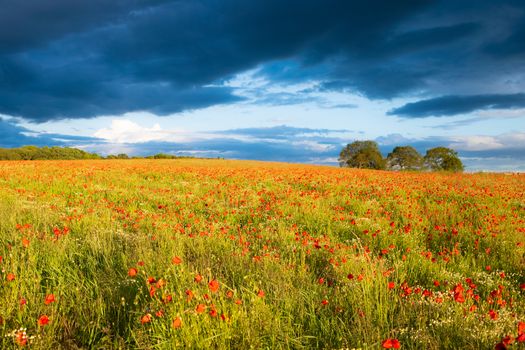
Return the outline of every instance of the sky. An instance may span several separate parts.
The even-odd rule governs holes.
[[[75,147],[104,155],[122,153],[140,156],[154,153],[336,165],[341,148],[356,140],[375,140],[385,156],[396,146],[412,145],[423,154],[428,148],[443,146],[455,149],[469,171],[525,171],[525,2],[521,0],[458,0],[440,1],[416,0],[97,0],[0,0],[0,148],[26,145]]]

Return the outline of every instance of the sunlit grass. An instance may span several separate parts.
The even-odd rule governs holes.
[[[188,160],[155,160],[0,162],[0,347],[62,348],[380,348],[388,338],[398,340],[404,349],[490,349],[509,335],[515,348],[520,346],[518,324],[525,319],[525,175],[472,174],[396,173],[268,163],[192,159]],[[40,316],[48,316],[49,323],[39,325]],[[46,303],[51,294],[55,300]]]

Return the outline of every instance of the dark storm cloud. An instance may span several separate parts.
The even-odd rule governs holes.
[[[164,2],[160,0],[50,0],[43,1],[39,0],[1,0],[0,5],[0,52],[15,52],[34,47],[43,46],[54,40],[65,36],[95,28],[101,25],[123,21],[125,16],[134,11],[144,11],[151,7]]]
[[[452,1],[408,0],[402,1],[380,0],[288,0],[284,1],[208,0],[48,0],[0,0],[0,113],[21,117],[38,122],[54,119],[88,117],[144,110],[161,115],[240,100],[235,90],[220,84],[238,73],[257,67],[272,82],[319,81],[318,90],[350,91],[374,99],[389,99],[400,96],[424,96],[428,99],[436,96],[473,94],[478,95],[509,94],[525,90],[520,72],[525,70],[525,62],[515,58],[523,53],[524,3],[517,1]],[[303,103],[307,98],[274,95],[261,98],[263,103]]]
[[[239,100],[230,89],[206,86],[263,63],[288,58],[298,61],[319,62],[339,52],[343,36],[345,49],[356,48],[373,38],[381,38],[384,32],[427,5],[430,1],[412,0],[393,5],[390,1],[276,1],[101,1],[54,1],[44,3],[37,1],[18,2],[5,0],[0,9],[1,28],[0,65],[0,113],[19,116],[36,121],[64,118],[91,117],[103,114],[117,114],[138,109],[163,114]]]
[[[104,140],[96,138],[83,136],[67,135],[52,133],[36,133],[15,123],[5,120],[0,117],[0,148],[4,148],[19,147],[27,145],[44,146],[62,146],[90,144],[95,142],[98,143],[104,143]]]
[[[438,117],[469,113],[476,110],[497,109],[504,109],[525,108],[525,93],[518,93],[505,95],[501,94],[462,96],[444,96],[415,102],[406,104],[389,112],[388,114],[409,118],[422,118],[434,116]]]

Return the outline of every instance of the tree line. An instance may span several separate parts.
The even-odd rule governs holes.
[[[458,156],[457,152],[452,149],[444,147],[437,147],[427,150],[423,157],[413,146],[397,146],[385,159],[379,150],[378,144],[373,141],[367,140],[365,141],[356,141],[345,146],[340,153],[339,160],[340,167],[362,168],[384,170],[384,169],[393,170],[401,170],[424,171],[422,170],[460,172],[464,170],[464,166]]]
[[[87,159],[102,159],[100,155],[94,153],[90,153],[76,148],[60,147],[50,147],[24,146],[17,148],[0,148],[0,160],[64,160]]]
[[[105,157],[95,153],[90,153],[79,149],[68,147],[60,147],[56,146],[50,147],[25,146],[17,148],[0,148],[0,160],[74,160],[97,159],[130,159],[135,158],[158,159],[167,159],[190,158],[194,158],[192,157],[171,155],[161,153],[145,157],[130,157],[126,154],[122,153],[115,155],[109,155]]]

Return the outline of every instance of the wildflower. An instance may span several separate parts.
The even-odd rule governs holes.
[[[215,309],[211,309],[213,310],[210,310],[209,315],[212,317],[217,317],[218,313]]]
[[[172,295],[168,294],[167,294],[163,296],[162,299],[162,300],[165,304],[171,302],[173,298],[172,299]]]
[[[162,288],[167,284],[166,280],[165,280],[161,278],[161,279],[158,280],[155,285],[157,289],[161,289]]]
[[[393,338],[388,338],[382,342],[382,347],[386,349],[392,349],[390,348],[399,349],[400,347],[400,343],[397,339]]]
[[[196,312],[199,313],[203,313],[205,311],[206,307],[204,304],[198,304],[196,308]]]
[[[196,283],[200,283],[202,281],[203,277],[199,274],[197,274],[196,276],[195,274],[194,280]]]
[[[151,322],[152,316],[151,318],[151,313],[150,315],[149,313],[141,317],[141,324],[145,324]]]
[[[9,281],[9,282],[14,280],[15,279],[15,275],[12,273],[8,273],[6,277],[7,281]]]
[[[492,320],[497,320],[499,315],[498,314],[497,312],[493,310],[489,310],[489,315]]]
[[[182,263],[182,259],[180,257],[176,256],[172,258],[172,262],[174,265],[178,265]]]
[[[178,316],[173,320],[172,325],[172,327],[175,329],[181,328],[182,324],[182,320],[180,316]]]
[[[218,281],[214,279],[215,280],[210,281],[208,287],[209,285],[209,289],[213,292],[217,292],[219,288],[219,283]]]
[[[45,302],[44,300],[45,305],[48,305],[56,301],[54,294],[48,294],[45,298]]]
[[[30,244],[30,240],[28,240],[28,239],[24,237],[22,240],[22,244],[24,248],[28,248]]]
[[[39,326],[43,326],[47,325],[50,321],[50,320],[47,315],[44,315],[40,316],[38,320],[38,324]]]
[[[134,277],[137,275],[138,271],[137,269],[132,267],[132,269],[131,267],[128,271],[128,276],[133,278]]]
[[[329,302],[329,301],[325,299],[324,298],[321,302],[323,306],[327,305]]]
[[[19,329],[16,334],[16,338],[15,338],[18,345],[23,346],[27,345],[28,339],[26,331],[22,329]]]
[[[389,282],[388,285],[388,289],[394,289],[395,287],[395,283],[393,282]]]
[[[259,290],[257,294],[257,296],[262,298],[266,295],[265,294],[263,290]]]
[[[518,337],[515,339],[519,342],[525,342],[525,322],[521,321],[518,324]]]

